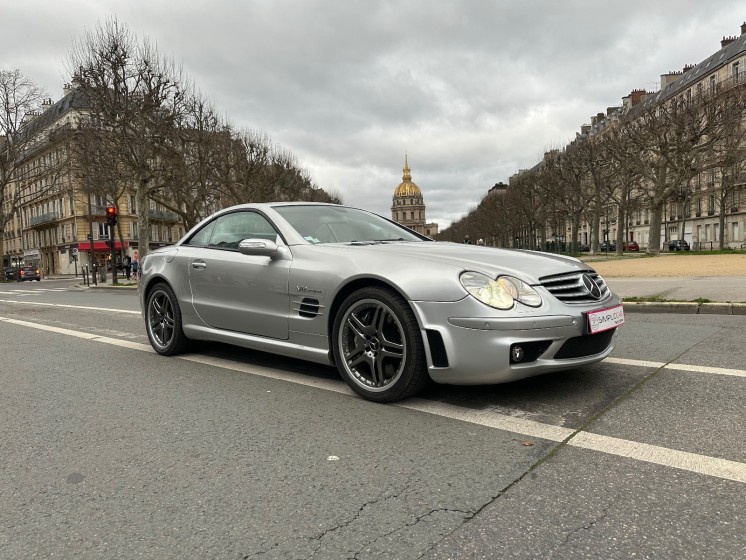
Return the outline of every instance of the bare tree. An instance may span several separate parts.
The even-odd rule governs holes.
[[[28,186],[36,182],[47,170],[39,166],[27,166],[27,153],[35,138],[30,123],[39,113],[39,109],[47,94],[18,69],[0,70],[0,257],[5,257],[5,232],[30,194]],[[44,195],[37,190],[35,196]]]
[[[738,190],[746,181],[746,124],[744,120],[746,109],[746,86],[742,81],[715,93],[715,97],[707,101],[717,104],[721,115],[713,132],[714,140],[711,150],[706,157],[704,169],[718,172],[720,176],[720,185],[715,195],[718,200],[720,237],[719,248],[724,249],[726,234],[726,212],[731,209],[738,210],[737,195]]]
[[[184,109],[175,125],[173,132],[173,152],[171,160],[172,168],[169,174],[172,180],[165,183],[163,188],[151,193],[150,198],[179,216],[187,231],[218,208],[220,199],[219,193],[223,178],[228,174],[228,170],[223,168],[227,159],[225,155],[231,146],[231,130],[204,96],[198,93],[191,92],[185,96]]]
[[[570,223],[570,239],[574,241],[578,239],[582,219],[588,209],[593,196],[592,190],[588,188],[588,171],[578,145],[572,144],[562,151],[554,150],[546,153],[544,159],[543,188],[548,196],[547,216],[551,220],[555,236],[565,238],[565,224]]]
[[[711,105],[708,109],[699,99],[676,98],[667,100],[651,98],[654,102],[640,104],[630,112],[622,125],[622,133],[628,137],[633,148],[626,153],[631,163],[643,178],[642,186],[645,198],[650,210],[650,221],[648,254],[659,254],[661,245],[661,229],[664,206],[682,185],[687,185],[697,171],[714,140],[714,127],[720,118],[719,110]]]
[[[139,252],[143,256],[148,253],[150,236],[148,199],[172,180],[175,156],[174,127],[183,108],[185,84],[180,70],[172,61],[162,57],[147,40],[139,40],[124,26],[115,19],[110,19],[83,35],[71,51],[68,64],[79,86],[85,93],[90,104],[91,119],[101,126],[102,134],[108,135],[122,159],[121,163],[127,174],[133,178],[137,203]]]

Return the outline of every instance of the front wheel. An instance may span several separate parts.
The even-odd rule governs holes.
[[[343,303],[335,320],[332,339],[334,358],[341,376],[354,391],[362,397],[375,402],[392,402],[412,396],[424,389],[431,382],[426,367],[424,347],[416,318],[405,300],[391,289],[370,287],[361,289],[348,296]]]
[[[145,316],[147,334],[150,342],[155,351],[162,355],[172,355],[177,354],[185,350],[188,340],[182,330],[182,318],[179,304],[174,292],[168,285],[161,283],[153,288],[149,294],[147,300]]]

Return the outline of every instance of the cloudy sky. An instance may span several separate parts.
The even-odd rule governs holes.
[[[0,0],[0,68],[19,68],[57,100],[68,78],[66,60],[75,39],[113,16],[135,33],[156,44],[161,54],[171,56],[234,125],[266,132],[276,144],[293,152],[319,186],[342,197],[344,202],[389,216],[393,191],[401,180],[405,152],[408,156],[413,178],[424,192],[428,219],[445,227],[477,205],[492,185],[536,164],[546,149],[564,146],[591,116],[617,104],[633,89],[657,90],[661,74],[700,62],[718,50],[723,36],[740,35],[740,26],[746,19],[746,4],[733,0],[629,0],[620,3],[601,0],[125,0]]]

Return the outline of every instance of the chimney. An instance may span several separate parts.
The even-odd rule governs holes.
[[[664,90],[672,83],[682,75],[682,71],[670,71],[669,73],[660,75],[660,89]]]
[[[723,48],[727,46],[737,39],[734,35],[729,37],[724,37],[721,41],[721,48]]]
[[[645,94],[646,94],[646,90],[642,89],[643,90],[633,90],[630,95],[631,99],[631,104],[633,107],[640,103],[643,99]]]
[[[686,64],[683,69],[683,73],[685,73],[694,68],[695,65],[693,64]]]
[[[746,34],[746,22],[743,22],[741,26],[741,35]]]
[[[581,133],[582,135],[586,135],[590,133],[591,127],[591,125],[585,124],[581,126]]]

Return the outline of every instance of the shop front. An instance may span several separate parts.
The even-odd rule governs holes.
[[[86,259],[88,264],[95,265],[99,267],[105,267],[110,270],[111,268],[111,247],[108,241],[93,241],[93,249],[91,252],[91,242],[89,241],[79,243],[77,247],[79,254],[85,254],[86,257],[91,256],[90,260]],[[119,257],[122,251],[128,251],[129,247],[129,242],[125,241],[123,245],[120,241],[115,241],[115,251]]]

